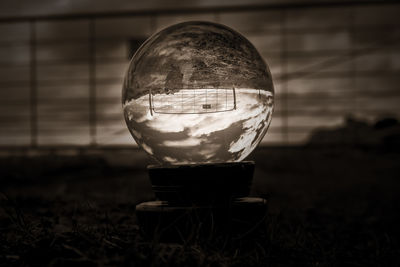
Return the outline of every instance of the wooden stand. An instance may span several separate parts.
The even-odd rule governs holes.
[[[236,238],[250,235],[265,219],[267,212],[267,203],[266,199],[247,197],[249,193],[254,170],[254,162],[245,162],[223,163],[215,164],[160,166],[149,166],[148,169],[150,178],[157,201],[144,202],[136,206],[136,212],[140,227],[149,238],[173,241],[185,241],[191,238],[206,238],[215,236],[226,235]]]

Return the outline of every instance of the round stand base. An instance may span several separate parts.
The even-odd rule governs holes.
[[[201,239],[205,240],[223,236],[227,236],[236,239],[248,238],[252,236],[265,219],[267,212],[267,201],[262,198],[256,198],[246,197],[233,199],[229,206],[197,205],[188,206],[171,204],[167,201],[152,201],[142,203],[136,206],[136,213],[141,229],[148,238],[171,242],[185,242],[194,239]]]
[[[231,238],[239,238],[243,236],[248,236],[263,222],[267,212],[267,203],[265,199],[247,197],[250,190],[255,164],[251,161],[237,162],[201,164],[185,164],[169,166],[149,166],[148,170],[154,193],[158,201],[153,201],[142,203],[136,206],[136,213],[141,229],[149,238],[167,241],[185,242],[194,239],[207,239],[224,236]]]
[[[148,166],[148,171],[153,191],[157,199],[162,201],[166,201],[170,204],[174,203],[178,206],[187,206],[191,205],[206,206],[212,205],[215,206],[227,206],[233,199],[245,197],[249,195],[255,164],[251,161],[243,161],[241,162],[215,163],[199,164],[186,164],[167,166]]]

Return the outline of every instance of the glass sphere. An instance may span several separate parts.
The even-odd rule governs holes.
[[[168,27],[150,37],[137,51],[131,61],[125,77],[122,94],[123,111],[128,128],[139,146],[160,163],[169,164],[211,163],[241,161],[251,153],[263,138],[271,121],[274,91],[271,75],[268,67],[253,45],[242,35],[223,25],[207,22],[185,22]]]

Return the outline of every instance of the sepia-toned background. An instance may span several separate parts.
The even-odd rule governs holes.
[[[145,0],[0,0],[0,265],[9,266],[337,266],[400,266],[400,164],[400,1],[356,0]],[[268,199],[268,211],[266,222],[253,226],[247,241],[228,244],[222,238],[220,247],[197,238],[199,233],[193,233],[194,240],[181,240],[182,244],[160,244],[158,238],[149,241],[142,234],[135,213],[135,205],[155,198],[146,167],[150,162],[143,151],[138,149],[123,120],[121,101],[122,80],[131,56],[144,40],[159,29],[185,20],[204,20],[222,23],[240,32],[253,43],[270,66],[275,86],[275,109],[271,126],[262,143],[248,159],[256,163],[250,195]]]
[[[372,123],[381,118],[390,117],[397,118],[400,113],[399,75],[400,71],[400,5],[394,2],[366,1],[337,1],[333,3],[322,1],[312,1],[305,4],[298,1],[144,1],[113,1],[112,5],[107,1],[57,1],[24,2],[2,1],[0,15],[0,145],[7,148],[20,147],[78,146],[132,146],[136,144],[127,129],[122,115],[121,102],[121,90],[123,77],[131,56],[144,40],[153,33],[171,24],[191,20],[202,20],[222,23],[240,32],[252,42],[270,66],[275,85],[275,110],[269,131],[262,142],[263,145],[294,145],[306,143],[315,129],[343,127],[350,120]],[[333,135],[328,141],[332,143],[342,142],[341,137]]]

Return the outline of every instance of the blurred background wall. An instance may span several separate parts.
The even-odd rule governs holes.
[[[297,145],[306,143],[316,129],[344,127],[347,122],[360,120],[370,124],[383,117],[400,117],[400,6],[397,2],[373,1],[306,1],[248,1],[244,0],[228,1],[131,1],[127,0],[109,1],[75,1],[71,0],[39,1],[1,1],[0,8],[0,143],[3,152],[19,148],[30,148],[76,146],[81,147],[136,146],[123,121],[120,96],[123,77],[131,56],[144,40],[153,33],[171,24],[191,20],[205,20],[224,24],[240,32],[252,42],[269,65],[275,82],[276,97],[275,111],[270,129],[261,144],[268,145]],[[340,142],[341,135],[333,135],[328,141],[332,143]]]

